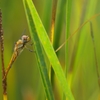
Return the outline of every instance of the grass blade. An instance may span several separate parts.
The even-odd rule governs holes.
[[[28,16],[26,17],[29,19],[28,22],[30,27],[29,27],[31,31],[32,38],[34,42],[35,46],[36,54],[38,61],[40,71],[43,83],[44,87],[45,87],[45,91],[47,99],[50,100],[54,100],[52,89],[49,79],[48,72],[47,73],[46,63],[43,55],[43,51],[38,37],[37,34],[36,30],[35,29],[34,22],[32,21],[32,17],[29,10],[28,6],[26,2],[24,2],[25,9]]]
[[[72,0],[67,0],[66,5],[66,25],[67,23],[66,30],[66,41],[68,39],[69,35],[70,23],[71,9],[72,4]],[[65,51],[66,51],[65,55],[67,56],[65,56],[66,58],[65,64],[66,62],[65,70],[65,74],[67,78],[68,68],[69,68],[68,64],[69,66],[68,61],[68,41],[65,46],[66,46]]]
[[[53,48],[48,37],[46,32],[40,19],[35,8],[33,2],[32,4],[32,0],[23,0],[24,2],[24,6],[26,11],[26,15],[28,19],[30,29],[32,34],[31,34],[34,39],[36,38],[33,36],[38,36],[39,40],[39,41],[36,42],[39,42],[40,41],[49,60],[51,64],[58,79],[62,88],[62,89],[66,96],[67,99],[68,97],[68,100],[74,100],[73,96],[68,86],[65,76],[60,64]],[[34,26],[36,31],[35,33],[33,33],[34,31]],[[38,47],[37,51],[39,49]],[[41,54],[40,52],[39,54]]]
[[[4,78],[5,74],[4,60],[4,42],[3,44],[4,40],[3,34],[2,23],[2,13],[0,8],[0,48],[1,56],[2,70],[2,79]],[[4,80],[2,80],[3,91],[3,100],[7,100],[7,83],[6,79]]]

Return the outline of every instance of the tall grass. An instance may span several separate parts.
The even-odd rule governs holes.
[[[20,56],[14,64],[9,73],[7,77],[7,81],[8,85],[7,88],[8,96],[9,100],[27,100],[31,97],[31,100],[46,100],[44,99],[53,100],[100,100],[100,95],[98,78],[100,71],[100,67],[99,69],[100,64],[99,59],[100,61],[100,56],[99,31],[100,16],[95,14],[100,13],[99,1],[95,0],[56,0],[56,6],[54,30],[54,40],[52,44],[50,41],[50,37],[52,21],[52,16],[53,0],[27,0],[19,1],[21,0],[13,1],[9,1],[9,5],[7,7],[8,1],[0,0],[0,7],[2,11],[4,36],[4,40],[5,50],[4,54],[5,60],[5,66],[7,66],[9,62],[10,57],[12,53],[13,43],[20,38],[22,30],[26,28],[26,34],[29,33],[33,44],[34,53],[31,53],[25,50]],[[54,72],[55,73],[51,73],[52,77],[50,81],[49,74],[51,64]],[[0,84],[0,100],[2,100],[2,87]],[[58,52],[55,52],[58,47],[64,43],[64,47],[60,48]],[[93,28],[93,32],[94,40],[91,36],[91,31]],[[92,26],[90,28],[90,21],[92,22]],[[1,79],[1,75],[0,73],[0,81]],[[69,41],[64,42],[67,40]],[[0,65],[1,67],[1,60]],[[97,67],[98,64],[98,69]]]

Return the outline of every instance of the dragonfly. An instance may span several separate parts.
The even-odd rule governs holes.
[[[26,35],[22,35],[21,39],[18,40],[15,44],[14,51],[12,55],[11,59],[5,72],[5,76],[4,76],[3,80],[5,80],[9,71],[12,66],[12,65],[15,61],[16,59],[20,54],[23,50],[25,48],[32,52],[33,51],[26,47],[28,46],[25,46],[29,43],[30,39],[30,37]]]

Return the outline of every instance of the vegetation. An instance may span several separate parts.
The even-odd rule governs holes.
[[[29,52],[27,49],[23,51],[14,63],[7,76],[7,92],[8,100],[41,100],[46,100],[44,99],[51,100],[100,100],[100,92],[99,87],[100,89],[99,70],[99,63],[100,57],[99,53],[100,49],[99,44],[99,19],[100,15],[99,10],[99,1],[95,0],[96,1],[86,0],[54,0],[56,1],[50,0],[25,0],[21,1],[21,0],[14,1],[14,0],[9,1],[0,0],[0,7],[2,11],[2,19],[4,38],[4,56],[5,68],[7,68],[9,62],[13,51],[13,46],[16,41],[22,36],[23,30],[27,30],[25,34],[30,36],[31,38],[30,44],[26,46],[29,48],[34,50],[34,52]],[[2,73],[0,73],[0,100],[4,100],[2,94],[3,89],[2,86]],[[2,70],[2,63],[0,59],[0,70]],[[33,46],[30,45],[33,42]],[[58,50],[59,46],[61,48]]]

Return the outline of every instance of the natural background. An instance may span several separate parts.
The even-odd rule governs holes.
[[[94,40],[95,44],[93,45],[93,43],[90,31],[90,24],[88,23],[75,34],[68,42],[68,60],[66,61],[65,58],[65,52],[64,47],[60,50],[59,55],[59,59],[64,70],[65,62],[67,62],[68,62],[68,66],[69,70],[68,71],[67,80],[74,96],[75,100],[100,100],[100,94],[98,81],[97,70],[96,68],[98,64],[98,72],[100,69],[100,38],[100,16],[99,16],[91,21],[93,26]],[[41,79],[39,70],[37,66],[38,66],[35,56],[35,53],[32,53],[27,50],[24,50],[13,65],[8,75],[8,96],[9,100],[30,100],[26,98],[31,98],[33,100],[43,100],[45,99],[45,95],[43,85]],[[4,35],[4,45],[5,49],[4,53],[5,57],[5,67],[7,67],[13,52],[14,44],[21,36],[24,30],[26,30],[25,34],[30,35],[29,32],[25,13],[22,0],[0,0],[0,7],[2,11],[2,19]],[[72,2],[70,10],[70,20],[69,18],[70,25],[69,30],[70,28],[69,35],[69,36],[84,22],[92,16],[98,13],[100,13],[100,1],[98,0],[72,0]],[[45,27],[48,34],[50,33],[51,11],[52,4],[51,3],[52,0],[33,0],[35,6]],[[65,6],[63,2],[62,5],[58,11],[57,17],[58,16],[62,16],[61,17],[56,24],[59,24],[59,27],[56,27],[55,32],[61,33],[61,37],[58,40],[60,46],[65,40],[66,28],[66,11],[62,8]],[[62,96],[60,90],[58,82],[55,77],[54,91],[56,100],[61,100]],[[0,82],[0,100],[2,100],[2,85],[1,81]],[[60,11],[64,12],[60,15]],[[94,52],[94,47],[95,45],[95,48],[96,52]],[[1,80],[1,73],[0,74],[0,80]],[[57,35],[55,38],[58,39]],[[31,47],[30,47],[28,48],[35,49]],[[96,53],[96,57],[95,59],[95,55]],[[0,65],[1,66],[1,62]],[[1,71],[1,67],[0,68]]]

